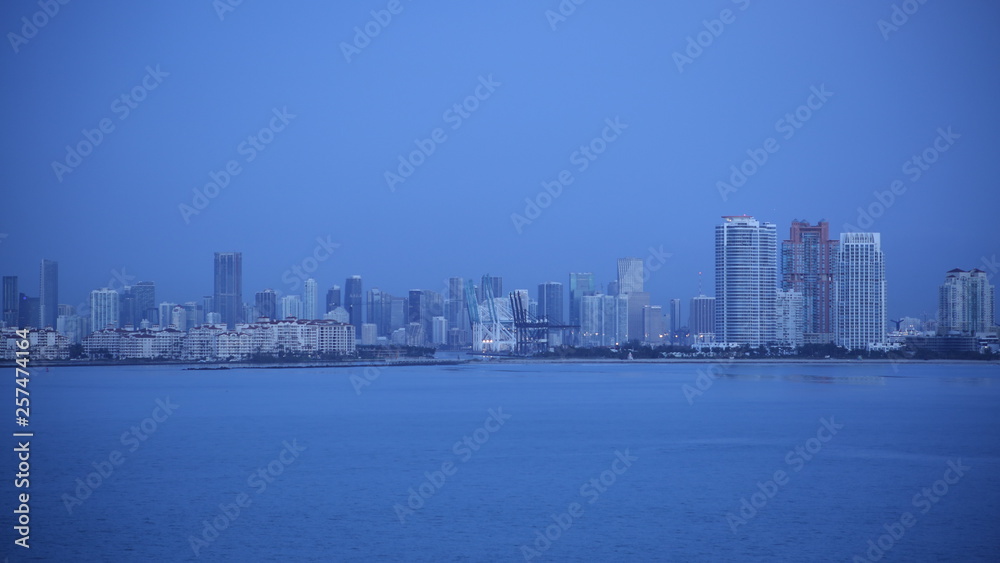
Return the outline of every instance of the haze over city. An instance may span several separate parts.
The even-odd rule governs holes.
[[[312,274],[324,288],[360,273],[368,286],[399,294],[416,287],[440,290],[448,276],[502,275],[506,288],[526,288],[579,271],[593,271],[599,284],[614,280],[616,258],[648,255],[650,246],[672,255],[647,284],[655,302],[697,295],[700,271],[708,294],[713,283],[713,229],[722,215],[747,214],[775,223],[781,240],[793,219],[830,222],[834,237],[888,191],[893,199],[865,230],[883,233],[890,318],[935,314],[935,289],[950,268],[988,268],[997,252],[994,149],[998,144],[997,74],[991,70],[998,39],[991,31],[998,7],[972,2],[925,4],[895,30],[879,28],[878,20],[891,21],[891,8],[868,2],[781,6],[741,1],[687,6],[586,2],[561,19],[545,15],[545,9],[406,3],[367,43],[356,35],[386,4],[293,6],[246,3],[218,13],[210,2],[188,5],[68,5],[0,60],[0,69],[18,88],[6,91],[2,181],[6,187],[0,255],[5,271],[32,287],[42,257],[60,262],[60,301],[75,304],[109,281],[113,270],[157,283],[159,299],[181,302],[211,293],[213,251],[243,251],[247,293],[268,287],[291,292],[281,274],[314,253],[318,238],[340,245]],[[775,151],[734,191],[718,187],[770,140]],[[541,213],[519,226],[513,214],[532,217],[527,208],[566,169],[571,180]],[[197,194],[233,160],[240,170],[199,210]],[[913,159],[935,145],[941,131],[953,133],[945,150],[915,178]],[[22,35],[20,19],[33,4],[7,3],[1,8],[8,30]],[[401,182],[386,181],[420,145],[433,147]],[[101,140],[77,163],[67,151],[88,138]],[[580,147],[603,149],[583,161]]]

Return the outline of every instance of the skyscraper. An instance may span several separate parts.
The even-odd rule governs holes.
[[[232,329],[236,323],[242,322],[243,305],[242,300],[242,252],[216,252],[214,260],[214,300],[215,312],[220,313],[223,322],[227,324],[228,328]]]
[[[277,293],[272,289],[268,288],[255,294],[255,305],[259,316],[271,319],[277,319]],[[246,319],[249,321],[254,321],[257,319]]]
[[[19,320],[19,307],[20,301],[18,287],[18,280],[17,276],[3,276],[2,281],[2,319],[6,327],[17,327]]]
[[[546,282],[538,285],[538,316],[545,319],[551,324],[564,324],[563,307],[563,284],[556,282]]]
[[[716,299],[712,297],[700,295],[690,299],[689,316],[689,321],[688,326],[693,337],[700,342],[714,340],[715,329]]]
[[[468,318],[464,295],[464,279],[460,277],[451,277],[448,281],[448,294],[446,310],[449,330],[453,329],[468,330]]]
[[[141,281],[132,286],[131,292],[134,298],[134,308],[135,316],[132,321],[137,328],[140,325],[142,320],[148,320],[151,324],[155,324],[159,323],[158,312],[155,297],[155,283],[151,281]]]
[[[785,347],[801,347],[804,343],[805,313],[805,303],[803,295],[799,292],[794,290],[777,290],[776,295],[775,325],[776,329],[775,337],[778,345]]]
[[[90,297],[91,326],[93,331],[102,330],[110,326],[117,328],[119,326],[119,294],[116,290],[107,288],[102,288],[91,292]]]
[[[303,312],[303,303],[299,295],[286,295],[281,298],[281,313],[282,319],[292,318],[293,317],[297,319],[302,318]],[[357,326],[355,331],[360,330],[360,326]]]
[[[344,289],[344,305],[349,314],[349,324],[354,326],[358,335],[363,321],[363,297],[362,278],[358,275],[354,275],[346,279]]]
[[[581,324],[580,341],[583,346],[613,346],[622,344],[626,341],[628,326],[628,310],[629,302],[625,295],[612,296],[608,295],[596,294],[581,297]]]
[[[644,286],[644,265],[642,259],[633,257],[627,257],[618,259],[618,293],[624,294],[631,293],[643,292]]]
[[[317,319],[318,301],[318,287],[315,279],[311,278],[304,281],[303,298],[303,319]]]
[[[755,347],[775,342],[775,303],[777,284],[776,257],[776,229],[773,223],[762,223],[749,216],[723,216],[724,223],[715,227],[716,287],[716,335],[718,341]]]
[[[841,233],[837,257],[835,296],[836,305],[835,326],[835,344],[850,350],[863,349],[886,345],[886,291],[884,259],[880,244],[880,233]]]
[[[820,221],[815,227],[807,222],[793,221],[791,225],[789,239],[783,241],[781,250],[782,276],[782,290],[795,290],[803,296],[804,318],[804,343],[833,343],[834,296],[835,290],[835,266],[839,241],[829,239],[829,227],[827,221]]]
[[[389,305],[386,299],[387,296],[379,288],[372,288],[367,293],[367,316],[368,324],[372,324],[375,328],[376,332],[376,336],[388,336],[388,315],[386,315],[386,309]]]
[[[573,325],[580,325],[580,314],[581,298],[586,295],[593,295],[596,289],[594,282],[594,277],[592,273],[569,273],[569,307],[568,324]]]
[[[681,299],[670,299],[670,331],[671,335],[679,331],[683,325],[681,315]]]
[[[326,312],[329,312],[341,306],[342,303],[341,298],[341,287],[338,285],[334,285],[327,291],[326,302]]]
[[[55,329],[58,312],[58,266],[57,262],[43,259],[40,265],[40,283],[39,304],[40,328],[49,327]]]
[[[969,271],[954,269],[947,272],[945,281],[939,288],[938,313],[938,333],[944,335],[953,332],[970,335],[995,331],[995,287],[991,285],[986,272],[976,269]]]
[[[481,300],[487,297],[486,288],[489,287],[492,292],[492,297],[497,298],[504,297],[502,290],[502,277],[486,274],[481,277],[481,286],[483,295]]]

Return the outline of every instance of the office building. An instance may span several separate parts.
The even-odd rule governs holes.
[[[645,275],[644,272],[644,265],[642,259],[633,257],[627,257],[618,259],[618,283],[617,292],[623,294],[643,292]]]
[[[479,300],[483,301],[489,296],[494,298],[503,297],[502,277],[498,276],[492,276],[487,274],[482,276],[480,288],[482,293]],[[489,289],[490,294],[486,293]]]
[[[666,330],[661,306],[648,306],[643,308],[642,314],[645,334],[644,342],[649,344],[656,345],[663,343]]]
[[[58,312],[58,266],[57,262],[49,260],[42,260],[40,266],[40,279],[39,304],[40,328],[50,328],[55,329]]]
[[[134,316],[132,320],[133,325],[138,327],[143,320],[149,321],[150,325],[159,323],[158,314],[158,310],[155,297],[155,283],[151,281],[140,281],[131,287],[131,294],[134,300]],[[203,307],[202,310],[205,311],[211,310]]]
[[[611,296],[611,295],[596,294],[581,296],[581,322],[580,341],[582,346],[598,347],[603,346],[615,346],[625,343],[628,330],[628,298],[624,295]]]
[[[327,291],[326,302],[326,312],[329,312],[337,308],[342,306],[341,295],[341,287],[338,285],[334,285]]]
[[[688,328],[697,342],[714,342],[715,328],[716,298],[704,295],[699,295],[690,300]]]
[[[723,216],[724,223],[715,227],[716,339],[721,342],[757,347],[775,342],[775,302],[777,286],[776,229],[773,223],[761,223],[751,216]]]
[[[242,289],[242,252],[216,252],[214,256],[214,292],[213,297],[215,312],[220,313],[223,322],[231,329],[237,324],[243,322],[242,316],[243,312]]]
[[[837,345],[851,350],[884,347],[886,343],[886,290],[884,256],[881,249],[879,233],[853,233],[841,233],[837,255],[835,295],[835,341]]]
[[[348,312],[351,325],[358,330],[363,322],[363,299],[362,278],[357,274],[346,279],[344,290],[344,307]]]
[[[679,332],[683,325],[681,314],[681,299],[670,299],[670,333],[673,334]]]
[[[273,320],[277,319],[277,306],[278,300],[277,293],[272,289],[268,288],[255,294],[255,304],[258,316],[267,318]],[[256,319],[246,319],[247,322],[256,322]]]
[[[20,295],[18,289],[18,280],[17,276],[3,276],[2,281],[2,321],[6,327],[17,327],[19,322],[19,316]]]
[[[791,225],[789,239],[783,241],[781,249],[781,287],[785,290],[793,290],[803,295],[804,315],[804,338],[806,343],[823,344],[833,342],[834,294],[835,290],[835,265],[839,241],[829,239],[829,224],[825,221],[821,221],[816,225],[811,225],[807,222],[793,221]]]
[[[290,318],[301,319],[303,314],[303,303],[299,295],[286,295],[281,298],[281,319],[288,319]]]
[[[564,324],[563,303],[563,284],[556,282],[546,282],[538,285],[538,316],[539,320],[546,320],[551,324],[560,325]]]

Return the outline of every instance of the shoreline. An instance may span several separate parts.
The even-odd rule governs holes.
[[[792,365],[796,364],[817,365],[884,365],[907,364],[946,365],[975,365],[1000,366],[1000,360],[930,359],[924,360],[805,358],[776,359],[772,358],[747,358],[739,359],[717,358],[657,358],[628,360],[609,358],[534,358],[500,357],[472,357],[474,358],[393,360],[389,361],[363,360],[333,362],[329,361],[279,363],[161,361],[141,362],[56,360],[52,361],[32,361],[31,368],[72,367],[106,367],[175,366],[187,371],[222,371],[233,369],[343,368],[362,367],[427,366],[522,364],[722,364],[728,365],[755,364]]]

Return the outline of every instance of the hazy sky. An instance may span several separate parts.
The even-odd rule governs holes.
[[[38,265],[42,257],[60,262],[60,302],[75,304],[116,276],[157,282],[157,300],[184,302],[212,293],[212,252],[240,250],[244,260],[244,300],[265,287],[295,293],[284,272],[314,255],[320,238],[337,246],[313,274],[322,290],[352,274],[362,274],[365,285],[400,295],[412,288],[442,290],[447,276],[503,275],[505,290],[561,281],[572,271],[593,271],[601,284],[614,279],[617,257],[650,257],[650,247],[671,255],[647,283],[655,305],[694,296],[702,270],[707,294],[713,294],[713,230],[722,215],[749,214],[776,224],[783,239],[793,219],[829,221],[836,235],[846,222],[881,234],[887,262],[889,316],[936,314],[937,287],[950,268],[999,268],[997,149],[1000,145],[998,4],[986,0],[910,1],[893,17],[893,1],[777,2],[716,0],[703,2],[586,1],[558,18],[560,2],[245,2],[225,12],[226,2],[69,2],[50,18],[34,0],[0,3],[6,43],[0,56],[4,85],[0,229],[0,274],[21,276],[22,291],[37,296]],[[230,167],[228,185],[202,201],[195,193]],[[570,182],[549,199],[541,187],[564,172]],[[734,192],[727,189],[734,166],[753,172]],[[875,210],[873,222],[858,224],[859,207]],[[525,197],[547,206],[527,215]],[[399,165],[422,145],[410,171]],[[926,151],[933,164],[907,162]],[[386,172],[409,177],[387,181]]]

